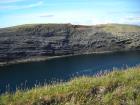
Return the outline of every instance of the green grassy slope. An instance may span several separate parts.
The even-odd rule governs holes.
[[[71,81],[64,83],[60,83],[48,86],[38,87],[35,88],[31,90],[22,91],[18,91],[14,94],[9,94],[9,93],[1,95],[0,98],[0,105],[140,105],[140,67],[137,67],[133,68],[128,68],[127,70],[121,71],[114,71],[103,76],[97,77],[83,77],[72,79]]]
[[[106,32],[140,32],[140,26],[131,25],[123,24],[106,24],[102,25],[98,25],[96,26]]]
[[[28,28],[28,30],[32,29],[32,30],[37,28],[37,29],[41,30],[39,29],[45,30],[49,27],[53,28],[54,29],[57,27],[61,27],[72,26],[78,28],[78,27],[81,28],[90,28],[95,27],[103,31],[108,32],[140,32],[140,26],[135,25],[123,24],[105,24],[95,25],[91,26],[93,25],[87,26],[89,25],[85,26],[87,25],[80,25],[64,24],[23,24],[25,25],[21,25],[10,27],[4,28],[0,28],[0,30],[2,30],[6,29],[6,31],[11,30],[14,32],[15,31],[27,31]]]

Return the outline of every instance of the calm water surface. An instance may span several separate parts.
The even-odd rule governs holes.
[[[0,93],[2,93],[6,91],[15,91],[17,87],[18,89],[19,87],[26,88],[30,88],[35,86],[35,84],[39,84],[42,85],[45,83],[50,83],[50,81],[64,80],[62,81],[68,80],[73,76],[90,75],[90,76],[94,75],[100,71],[111,70],[115,67],[118,68],[133,67],[131,66],[139,65],[140,63],[140,51],[137,51],[133,52],[121,52],[104,54],[88,55],[75,56],[71,57],[62,58],[54,59],[46,61],[30,63],[18,64],[12,65],[5,67],[1,67],[0,70]]]

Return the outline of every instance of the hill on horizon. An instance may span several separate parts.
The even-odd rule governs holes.
[[[108,24],[89,26],[80,25],[64,24],[24,24],[26,25],[13,26],[15,27],[1,28],[0,31],[0,62],[4,63],[7,62],[15,60],[22,60],[20,61],[27,59],[32,61],[32,58],[35,57],[46,56],[46,57],[70,55],[74,55],[87,54],[105,52],[127,51],[136,50],[140,50],[140,26],[121,24]]]

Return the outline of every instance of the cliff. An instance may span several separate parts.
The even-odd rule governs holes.
[[[123,25],[119,24],[108,24],[104,25],[88,26],[77,25],[65,24],[38,24],[32,25],[34,24],[29,24],[27,25],[23,25],[5,28],[1,28],[0,31],[0,62],[2,63],[6,63],[10,61],[17,60],[26,59],[34,57],[52,57],[57,56],[68,55],[87,54],[97,52],[119,51],[136,50],[140,50],[140,26]]]

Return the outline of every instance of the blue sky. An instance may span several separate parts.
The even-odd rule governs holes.
[[[0,0],[0,27],[6,27],[18,25],[22,24],[43,23],[68,23],[77,24],[90,25],[101,24],[112,23],[133,24],[140,25],[140,0]]]

